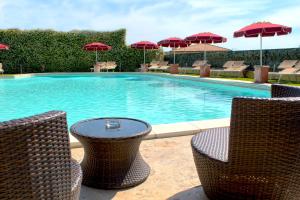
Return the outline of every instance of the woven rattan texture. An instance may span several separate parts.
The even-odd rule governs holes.
[[[211,148],[216,148],[213,144],[220,145],[220,142],[228,142],[228,162],[214,159],[219,155],[203,153],[203,149],[207,152],[211,152],[207,146],[201,146],[201,141],[195,135],[192,141],[192,148],[197,171],[205,192],[210,199],[258,199],[265,200],[269,199],[282,200],[293,200],[300,199],[300,98],[295,98],[300,95],[300,88],[276,85],[272,85],[272,99],[238,98],[233,98],[231,121],[230,129],[228,129],[229,141],[216,141],[210,142]],[[213,134],[222,131],[220,130],[209,131]],[[217,139],[217,137],[207,136],[211,139]],[[208,138],[202,138],[204,141]]]
[[[81,165],[83,173],[83,184],[91,187],[107,189],[125,188],[137,185],[146,180],[150,173],[150,167],[143,159],[139,151],[139,147],[144,136],[148,134],[151,130],[151,126],[141,134],[139,134],[133,137],[115,138],[95,138],[83,136],[75,131],[76,124],[71,127],[71,133],[80,141],[84,148],[84,157]]]
[[[8,121],[0,123],[0,199],[53,199],[59,199],[63,200],[70,199],[78,199],[80,189],[81,171],[79,165],[75,163],[71,164],[71,160],[68,131],[65,112],[59,111],[50,111],[50,112],[21,119]],[[71,175],[71,171],[76,173]]]

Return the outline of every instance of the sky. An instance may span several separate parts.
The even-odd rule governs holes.
[[[147,40],[156,42],[169,37],[179,37],[184,38],[190,35],[201,32],[212,32],[228,38],[228,42],[220,45],[233,50],[254,49],[259,49],[259,38],[233,38],[233,32],[245,26],[258,21],[265,21],[290,26],[294,29],[290,35],[267,38],[263,38],[263,47],[267,49],[272,48],[287,48],[300,47],[300,0],[0,0],[0,29],[14,28],[25,29],[52,29],[60,31],[81,30],[110,31],[116,30],[122,28],[126,28],[127,32],[126,43],[129,44],[142,40]]]

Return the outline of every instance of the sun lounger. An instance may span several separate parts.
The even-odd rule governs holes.
[[[143,72],[147,72],[149,68],[149,64],[145,63],[147,64],[140,64],[140,69],[139,67],[138,71]]]
[[[168,65],[168,61],[161,61],[159,64],[159,69],[157,70],[164,71],[165,72],[169,70],[170,66]]]
[[[296,65],[297,61],[298,60],[285,60],[281,62],[277,68],[280,70],[294,67]]]
[[[103,69],[105,70],[106,68],[107,72],[109,70],[113,70],[114,71],[117,66],[116,62],[114,61],[108,61],[110,62],[106,62],[106,64]]]
[[[193,63],[192,67],[193,69],[197,69],[200,70],[200,67],[203,66],[210,66],[207,62],[206,60],[197,60]]]
[[[168,65],[164,65],[166,66],[161,66],[160,65],[159,70],[164,70],[162,71],[167,70],[171,67]]]
[[[248,65],[246,65],[245,66],[244,61],[226,61],[223,66],[223,70],[212,70],[212,74],[213,74],[217,76],[236,77],[244,77],[245,75],[245,71],[248,67]]]
[[[226,61],[223,65],[223,69],[226,69],[232,67],[234,65],[235,61]]]
[[[105,67],[106,63],[107,62],[97,62],[94,66],[94,72],[101,72],[101,70]]]
[[[148,68],[150,71],[159,69],[160,66],[159,65],[160,61],[153,61],[149,64],[149,68]]]
[[[201,67],[206,66],[210,67],[211,65],[206,62],[208,61],[204,60],[197,60],[193,63],[192,68],[196,70],[200,70]]]
[[[282,70],[277,73],[281,74],[293,74],[299,71],[300,69],[294,68],[295,67],[291,68],[287,68]]]
[[[298,74],[300,74],[300,61],[293,67],[298,70],[295,72]]]
[[[0,73],[3,74],[4,72],[2,63],[0,63]]]
[[[149,68],[150,71],[159,69],[160,66],[156,65],[154,65],[150,67]]]
[[[278,69],[280,69],[279,73],[278,71],[279,76],[278,81],[279,83],[282,78],[282,76],[285,76],[285,79],[290,80],[295,77],[291,77],[294,76],[296,76],[294,75],[300,73],[300,62],[299,62],[296,60],[283,60],[285,61],[281,62],[279,66],[278,65]]]
[[[159,61],[152,61],[151,60],[150,65],[157,65],[161,62]]]
[[[245,65],[244,62],[245,61],[234,61],[232,65],[230,66],[226,66],[226,68],[224,68],[224,70],[229,71],[244,71],[248,66],[249,65]]]

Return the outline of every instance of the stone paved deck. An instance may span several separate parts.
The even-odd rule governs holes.
[[[196,199],[201,200],[207,200],[200,184],[194,164],[190,143],[191,136],[183,136],[181,137],[174,137],[170,138],[146,140],[142,142],[140,150],[144,158],[151,168],[151,174],[145,182],[133,188],[122,190],[100,190],[82,186],[81,195],[80,200],[106,200],[110,199],[119,200],[161,200],[165,199],[174,200],[192,200]],[[80,161],[83,157],[84,152],[82,148],[72,149],[72,157]]]

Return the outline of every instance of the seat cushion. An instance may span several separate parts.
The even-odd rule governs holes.
[[[213,159],[225,162],[229,161],[228,160],[228,155],[229,135],[229,127],[225,127],[227,128],[219,128],[209,129],[205,131],[199,133],[192,138],[192,146],[196,151]]]

